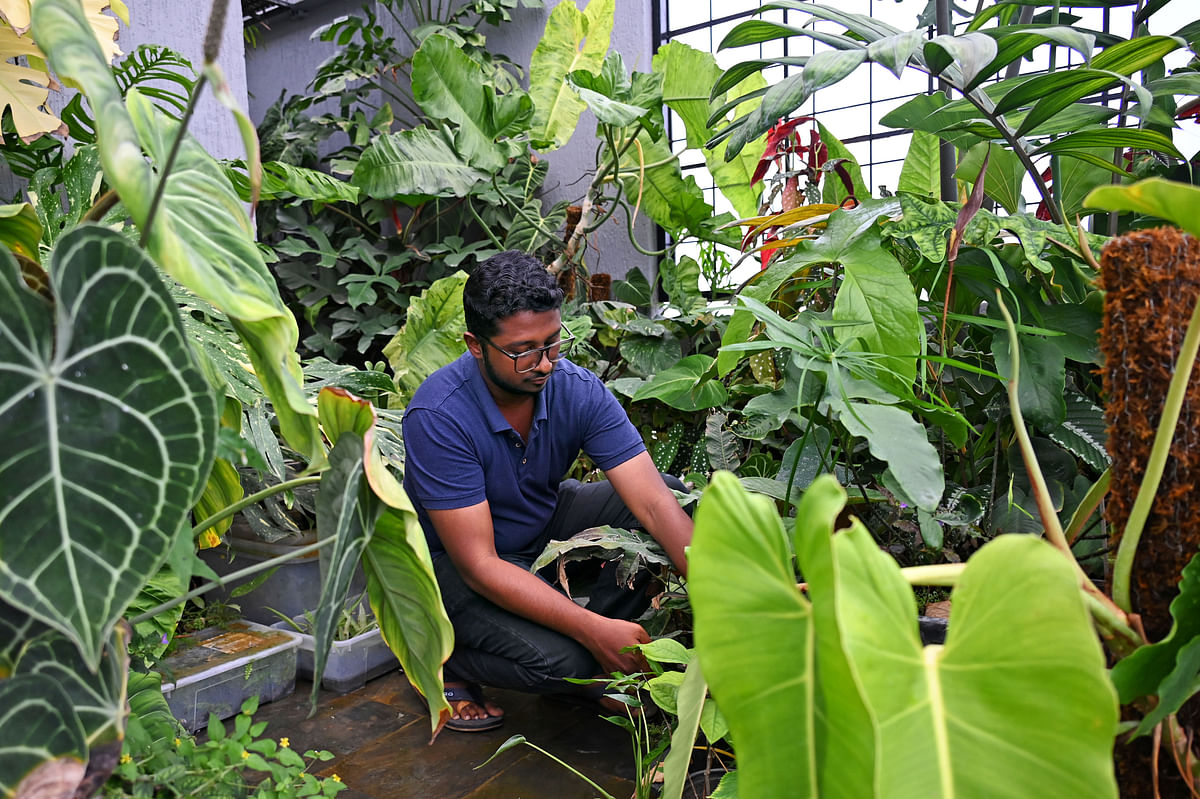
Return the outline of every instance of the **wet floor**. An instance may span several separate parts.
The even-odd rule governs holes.
[[[308,719],[310,682],[298,680],[294,694],[261,707],[254,718],[268,722],[266,737],[289,736],[293,750],[328,749],[335,759],[318,765],[320,776],[338,775],[349,788],[338,795],[343,799],[592,799],[600,793],[545,756],[524,745],[504,753],[487,765],[479,768],[507,738],[519,734],[578,769],[617,799],[633,796],[634,770],[630,734],[601,718],[600,711],[548,698],[495,690],[488,695],[506,710],[505,723],[497,730],[464,734],[445,729],[431,745],[429,714],[398,671],[368,682],[363,688],[345,695],[322,691],[317,714]]]

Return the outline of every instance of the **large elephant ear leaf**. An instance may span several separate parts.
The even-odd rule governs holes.
[[[10,797],[41,796],[71,796],[84,777],[88,751],[83,732],[68,696],[52,678],[30,673],[0,681],[0,796]]]
[[[6,455],[0,462],[0,527],[4,558],[0,558],[0,594],[10,603],[70,637],[92,670],[99,662],[104,639],[142,586],[157,571],[204,484],[213,454],[217,415],[212,391],[195,365],[174,304],[149,259],[121,234],[88,225],[63,236],[55,250],[49,271],[55,306],[28,289],[10,255],[0,254],[0,427],[8,435]]]
[[[81,85],[95,113],[98,146],[105,177],[138,227],[150,226],[148,249],[156,261],[174,278],[227,314],[245,344],[254,369],[273,404],[284,436],[292,448],[315,463],[324,457],[314,411],[305,398],[296,347],[299,332],[254,241],[253,229],[235,190],[216,161],[190,135],[183,138],[154,219],[150,220],[157,177],[143,150],[160,166],[165,164],[180,127],[136,90],[128,92],[128,106],[77,2],[70,0],[40,0],[32,11],[34,35],[46,51],[57,74]]]

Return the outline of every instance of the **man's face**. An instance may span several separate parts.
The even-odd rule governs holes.
[[[498,391],[511,396],[531,396],[541,393],[555,365],[544,356],[530,372],[517,372],[514,360],[503,352],[518,354],[555,344],[561,337],[561,313],[557,310],[541,312],[522,311],[498,321],[496,332],[486,340],[468,333],[468,345],[475,357],[481,362],[485,377],[494,393]]]

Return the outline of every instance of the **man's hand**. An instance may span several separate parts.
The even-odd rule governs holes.
[[[626,674],[647,671],[650,667],[639,649],[626,652],[621,651],[627,647],[651,642],[651,638],[641,625],[633,622],[596,616],[583,643],[599,662],[602,672],[606,674],[616,671]]]

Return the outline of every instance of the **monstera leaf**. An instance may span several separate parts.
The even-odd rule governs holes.
[[[5,458],[0,459],[0,597],[69,637],[93,669],[98,662],[106,635],[142,586],[158,570],[203,485],[211,463],[217,415],[211,389],[195,366],[173,302],[149,259],[124,236],[99,227],[84,226],[64,236],[54,251],[49,272],[54,306],[28,289],[9,254],[0,255],[0,426],[8,436]]]

